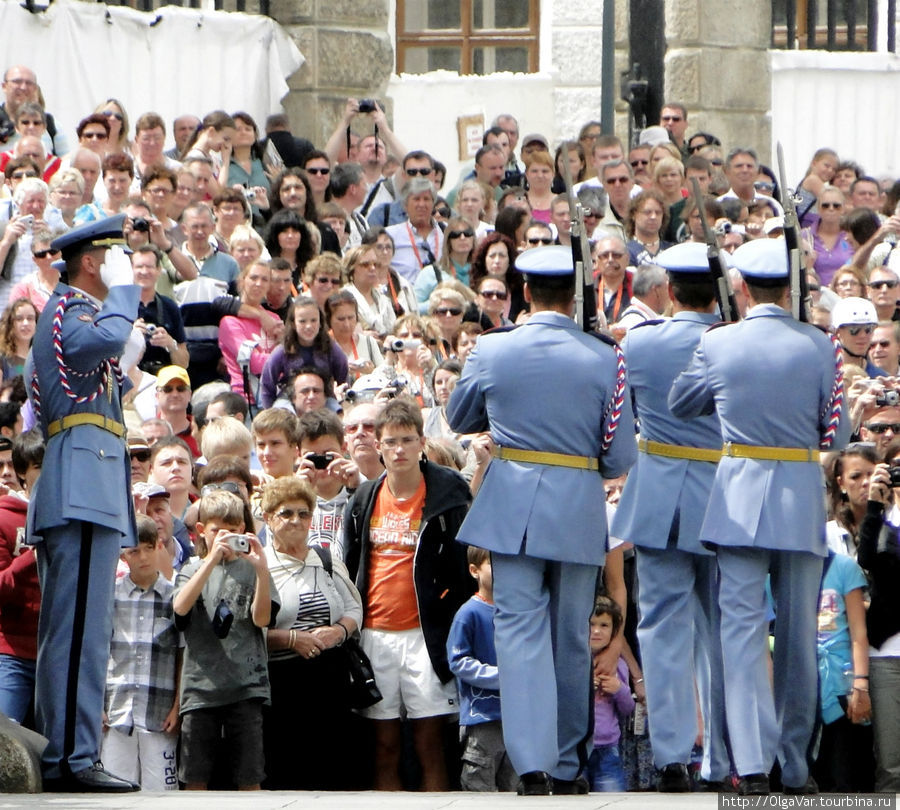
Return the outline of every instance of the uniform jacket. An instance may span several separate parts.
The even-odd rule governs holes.
[[[446,643],[452,621],[457,611],[475,590],[475,580],[469,575],[465,548],[454,541],[465,516],[471,495],[464,479],[454,471],[427,461],[422,463],[425,480],[426,492],[418,543],[414,558],[414,581],[420,620],[430,658],[436,674],[444,684],[453,678],[447,659]],[[343,560],[366,605],[368,590],[368,566],[370,522],[377,495],[387,478],[383,475],[376,480],[364,482],[348,503],[344,515],[344,543]]]
[[[570,318],[556,312],[542,311],[532,316],[526,324],[514,330],[483,335],[469,357],[447,407],[448,422],[455,432],[470,433],[489,430],[495,443],[505,447],[599,458],[600,472],[496,459],[492,462],[457,540],[507,554],[518,554],[524,545],[528,556],[568,562],[600,565],[604,559],[607,531],[603,477],[615,478],[628,470],[637,458],[629,393],[611,449],[600,455],[607,408],[612,398],[616,371],[615,350],[601,339],[584,333]]]
[[[675,377],[687,367],[704,331],[718,319],[716,315],[686,311],[677,313],[671,320],[647,322],[628,331],[622,344],[626,357],[628,378],[640,424],[641,438],[664,443],[720,450],[722,442],[718,417],[713,414],[686,421],[673,416],[667,402],[669,390]],[[671,458],[641,452],[627,480],[611,529],[613,535],[640,546],[658,549],[666,548],[670,528],[677,510],[679,515],[677,549],[694,553],[707,553],[700,543],[699,533],[716,470],[715,463]]]
[[[76,520],[90,521],[132,537],[134,520],[130,483],[130,461],[124,439],[98,426],[82,425],[58,433],[48,440],[41,473],[32,495],[29,513],[29,528],[32,541],[40,540],[40,531]],[[120,356],[131,331],[138,307],[140,288],[135,285],[112,287],[101,308],[84,298],[70,299],[62,321],[63,358],[69,370],[69,384],[78,395],[88,395],[97,389],[101,376],[95,370],[102,361]],[[48,424],[69,414],[86,413],[101,414],[122,424],[121,391],[113,376],[110,393],[106,388],[92,401],[78,404],[64,392],[52,340],[52,324],[59,297],[74,289],[60,283],[38,321],[31,353],[26,364],[25,377],[30,397],[32,373],[37,375],[40,391],[41,428],[46,438]]]
[[[677,377],[670,392],[669,405],[675,415],[686,419],[718,411],[723,441],[770,447],[817,448],[828,416],[835,373],[834,349],[828,337],[814,326],[794,320],[786,310],[772,303],[754,306],[743,321],[705,332],[688,368]],[[726,456],[719,462],[700,538],[713,544],[826,554],[824,480],[820,463],[746,459]],[[832,449],[843,447],[849,436],[849,420],[842,418]]]

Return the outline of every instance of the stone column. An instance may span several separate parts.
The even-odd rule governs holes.
[[[771,34],[771,4],[741,0],[665,0],[667,52],[665,58],[665,99],[683,103],[688,109],[688,136],[699,130],[713,133],[721,139],[725,151],[736,146],[750,146],[756,150],[762,162],[771,165],[771,79],[768,52]]]
[[[394,65],[393,48],[387,30],[390,0],[271,0],[270,13],[289,33],[306,59],[304,65],[288,80],[291,91],[283,102],[295,135],[307,138],[320,147],[324,145],[341,116],[347,97],[385,99],[385,90]]]

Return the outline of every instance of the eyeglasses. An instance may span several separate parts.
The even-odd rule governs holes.
[[[462,309],[446,307],[436,308],[434,312],[438,315],[447,315],[458,316],[462,313]]]
[[[147,187],[147,192],[153,195],[167,195],[173,193],[173,189],[166,187],[157,186],[155,187]]]
[[[429,175],[432,173],[433,169],[429,167],[425,167],[423,168],[409,168],[404,170],[406,174],[412,177],[419,175],[424,177]]]
[[[307,167],[306,170],[308,174],[313,175],[322,175],[324,176],[330,174],[330,168],[328,167],[321,168],[313,167]]]
[[[181,393],[185,392],[190,389],[185,385],[171,386],[165,385],[167,386],[158,387],[157,390],[163,393],[168,394],[174,391]]]
[[[497,300],[503,301],[507,300],[508,294],[506,291],[489,290],[485,291],[481,291],[479,294],[486,298],[493,298]]]
[[[673,115],[666,115],[661,117],[661,121],[666,122],[679,122],[683,120],[683,116]]]
[[[627,176],[620,176],[618,177],[610,177],[606,178],[603,182],[604,185],[626,184],[631,182],[631,178]]]
[[[892,289],[898,286],[898,281],[894,280],[885,279],[868,282],[868,286],[873,289],[883,289],[881,288]]]
[[[649,165],[649,159],[636,159],[630,161],[631,168],[636,168],[640,166],[645,166]]]
[[[754,183],[754,190],[762,192],[770,192],[774,191],[774,184],[760,181]]]
[[[34,250],[32,254],[34,258],[41,259],[47,258],[49,256],[56,255],[61,251],[49,249],[44,249],[46,250],[35,251]]]
[[[296,510],[288,508],[284,508],[276,512],[275,516],[284,521],[290,521],[296,518],[297,519],[303,521],[310,520],[313,513],[307,509],[302,509]]]
[[[205,484],[201,489],[200,494],[202,498],[216,491],[223,491],[231,493],[243,498],[244,493],[241,488],[237,483],[228,481]]]
[[[608,259],[620,259],[625,256],[625,252],[609,251],[597,254],[597,258],[605,260]]]
[[[151,450],[131,450],[130,453],[130,457],[132,460],[136,460],[142,463],[145,463],[149,461],[151,456]]]
[[[584,218],[602,218],[603,214],[601,211],[597,211],[590,209],[584,209]]]
[[[380,440],[381,447],[390,450],[395,449],[400,446],[407,447],[412,447],[421,441],[420,436],[416,435],[415,436],[391,437]]]
[[[550,237],[533,237],[527,239],[528,244],[533,246],[542,245],[552,245],[554,240]]]
[[[344,430],[345,434],[350,433],[362,432],[369,433],[374,433],[375,429],[375,422],[359,422],[357,423],[344,424]]]
[[[107,117],[111,117],[121,122],[124,120],[123,114],[111,111],[104,111],[102,114]]]
[[[38,176],[37,172],[31,171],[14,171],[11,176],[12,179],[16,179],[18,180],[28,178],[34,178]]]
[[[87,139],[92,139],[103,140],[108,138],[108,136],[105,132],[99,131],[101,132],[83,132],[82,138]]]
[[[340,285],[340,280],[335,278],[329,277],[314,277],[316,282],[321,285]]]
[[[866,325],[858,326],[850,326],[846,327],[850,335],[854,337],[859,335],[861,333],[868,335],[872,334],[875,328],[875,326],[871,324]]]
[[[843,203],[839,202],[819,202],[819,208],[824,210],[829,209],[839,209],[843,207]]]
[[[470,229],[460,231],[458,230],[448,231],[447,235],[449,239],[454,239],[462,237],[466,237],[470,238],[474,236],[474,231]]]
[[[875,434],[883,434],[890,430],[891,432],[896,434],[900,433],[900,424],[896,423],[874,423],[874,424],[865,424],[866,429]]]

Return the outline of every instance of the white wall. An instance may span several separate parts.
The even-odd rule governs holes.
[[[856,53],[774,50],[769,52],[772,69],[772,122],[773,144],[780,139],[785,152],[786,169],[790,184],[801,179],[816,149],[827,146],[835,149],[841,159],[856,160],[869,175],[900,177],[900,157],[895,138],[900,128],[900,107],[897,103],[900,78],[900,56],[886,53]]]

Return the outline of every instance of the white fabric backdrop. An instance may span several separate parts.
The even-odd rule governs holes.
[[[124,7],[68,0],[56,0],[45,13],[31,14],[19,5],[19,0],[0,0],[0,71],[13,64],[25,64],[36,72],[48,109],[72,146],[76,142],[74,130],[79,121],[110,96],[122,100],[131,122],[130,138],[134,133],[134,122],[143,112],[154,111],[163,116],[167,126],[167,148],[172,147],[171,121],[179,115],[190,112],[201,117],[213,109],[245,110],[253,116],[262,132],[266,116],[282,110],[280,101],[288,91],[286,79],[304,63],[304,57],[282,27],[269,17],[241,13],[206,11],[169,6],[147,13]]]

